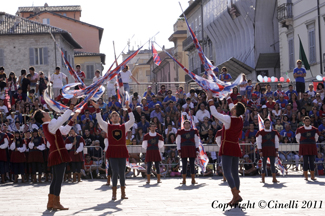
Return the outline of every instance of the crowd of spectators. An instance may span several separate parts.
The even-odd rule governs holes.
[[[301,92],[294,90],[294,85],[290,83],[288,91],[282,90],[282,84],[278,82],[276,89],[272,89],[270,83],[259,83],[253,84],[252,80],[248,80],[245,84],[234,88],[230,96],[234,103],[240,102],[246,105],[247,109],[243,117],[244,121],[244,126],[240,142],[252,144],[242,146],[243,156],[254,163],[258,158],[258,152],[256,151],[255,136],[258,130],[258,113],[262,119],[271,118],[272,126],[281,134],[280,143],[295,143],[295,132],[297,128],[303,125],[303,116],[310,116],[313,126],[318,128],[320,133],[318,142],[325,142],[325,92],[323,83],[319,83],[315,90],[313,84],[309,85],[307,91]],[[149,123],[154,122],[157,126],[157,133],[162,134],[165,140],[165,144],[175,144],[177,131],[181,126],[181,115],[188,119],[192,118],[199,132],[202,143],[209,144],[216,144],[215,137],[216,132],[222,128],[222,123],[211,115],[206,100],[206,93],[198,89],[190,89],[187,93],[182,86],[167,89],[165,85],[161,85],[159,91],[155,93],[149,85],[145,93],[134,92],[131,96],[130,107],[135,115],[135,123],[131,130],[127,132],[126,145],[141,145],[144,135],[148,133]],[[35,129],[42,131],[42,127],[36,123],[32,116],[33,112],[38,109],[42,109],[51,113],[52,117],[56,118],[59,114],[50,109],[44,101],[43,93],[48,87],[49,80],[41,70],[38,74],[32,66],[27,71],[23,69],[18,77],[14,72],[8,73],[0,66],[0,121],[7,132],[19,131],[22,138],[26,138],[25,133]],[[99,128],[95,115],[96,109],[88,102],[73,126],[73,130],[84,138],[86,146],[94,146],[88,152],[86,163],[89,169],[90,164],[98,165],[97,170],[105,173],[105,167],[99,166],[105,158],[103,154],[98,152],[98,148],[104,149],[105,132]],[[108,120],[111,112],[116,111],[121,115],[121,125],[129,119],[128,113],[117,99],[114,91],[109,91],[104,97],[98,100],[103,119]],[[163,156],[164,164],[170,164],[163,169],[169,176],[179,176],[179,159],[177,155],[176,146],[166,146]],[[63,97],[60,90],[64,81],[68,82],[67,76],[60,72],[60,68],[56,67],[55,73],[51,75],[50,81],[52,85],[55,100],[68,106],[69,100]],[[301,159],[297,152],[287,151],[279,154],[282,160],[296,162],[296,169]],[[226,99],[214,98],[215,105],[220,113],[229,114],[228,105]],[[132,153],[130,157],[130,162],[139,162],[144,158],[144,154]],[[215,152],[209,152],[210,162],[214,162],[218,159]],[[324,148],[318,144],[319,158],[323,158]],[[223,77],[227,77],[227,70],[223,70]],[[98,72],[94,80],[100,78]]]

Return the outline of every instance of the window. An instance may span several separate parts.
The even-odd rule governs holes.
[[[30,65],[48,65],[48,48],[46,47],[42,47],[44,48],[30,48],[29,51]]]
[[[295,65],[294,52],[294,42],[293,37],[292,37],[288,39],[288,44],[289,60],[289,68],[290,70],[294,69]]]
[[[86,68],[86,79],[93,79],[94,75],[94,65],[87,65]]]
[[[150,76],[150,70],[146,70],[146,76]]]
[[[50,24],[50,19],[48,18],[44,18],[43,20],[43,24],[51,25]]]
[[[307,26],[308,30],[308,36],[309,52],[309,59],[310,63],[316,63],[316,53],[315,30],[314,24],[314,23]]]

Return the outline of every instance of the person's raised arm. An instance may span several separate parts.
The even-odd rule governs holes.
[[[102,119],[101,112],[99,108],[99,104],[98,104],[93,101],[91,101],[92,106],[93,105],[96,110],[96,115],[97,121],[102,130],[106,132],[107,133],[108,133],[107,129],[108,127],[108,123],[106,122]]]
[[[64,112],[64,114],[59,117],[57,118],[59,119],[52,119],[50,122],[48,127],[50,132],[53,134],[55,134],[58,129],[68,120],[71,115],[73,109],[77,101],[77,98],[72,98],[71,100],[71,104],[69,109]],[[61,133],[65,131],[65,127],[67,128],[70,126],[66,127],[66,126],[62,129]],[[70,120],[69,125],[72,125],[72,123]],[[65,135],[67,134],[62,134]]]
[[[226,127],[226,125],[230,126],[231,119],[230,116],[226,115],[224,115],[218,112],[215,107],[214,104],[214,103],[211,91],[207,91],[208,101],[210,108],[211,115],[212,115],[219,120],[225,124]],[[230,104],[229,107],[230,109]]]
[[[126,108],[128,109],[129,117],[129,122],[128,120],[125,124],[125,128],[127,132],[133,125],[135,121],[134,115],[132,111],[129,106],[129,102],[127,101],[125,101]]]

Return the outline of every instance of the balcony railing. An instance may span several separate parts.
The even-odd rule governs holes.
[[[183,49],[184,51],[188,51],[192,49],[194,46],[195,48],[194,42],[193,44],[193,40],[191,36],[187,37],[183,42]],[[202,42],[202,32],[200,31],[196,31],[198,32],[194,32],[194,33],[196,36],[199,42]]]
[[[277,17],[279,22],[286,21],[288,19],[294,18],[293,17],[293,10],[292,12],[293,7],[293,3],[285,3],[283,4],[279,6],[278,5],[277,13],[278,11],[278,15]]]

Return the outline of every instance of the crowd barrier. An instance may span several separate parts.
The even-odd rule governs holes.
[[[299,143],[280,143],[278,151],[279,152],[279,156],[282,162],[282,165],[288,169],[292,166],[297,165],[302,165],[303,163],[302,158],[299,154]],[[259,156],[257,152],[257,147],[255,144],[247,143],[240,143],[240,147],[242,151],[242,156],[239,160],[239,167],[242,171],[242,167],[247,164],[257,163]],[[204,150],[206,152],[216,152],[217,158],[220,148],[217,144],[203,144]],[[144,153],[147,151],[140,145],[129,145],[127,146],[129,153]],[[163,153],[167,147],[175,147],[176,149],[176,144],[165,144],[165,148],[159,150]],[[317,143],[318,150],[325,149],[325,143]],[[214,172],[221,160],[217,159],[212,165],[214,166]],[[243,155],[248,155],[249,160],[247,163]],[[318,164],[322,164],[322,162],[315,162],[316,170]],[[170,164],[162,164],[167,166]],[[245,176],[245,172],[243,172],[243,176]],[[317,175],[319,173],[316,171]],[[180,166],[181,168],[181,163]]]

